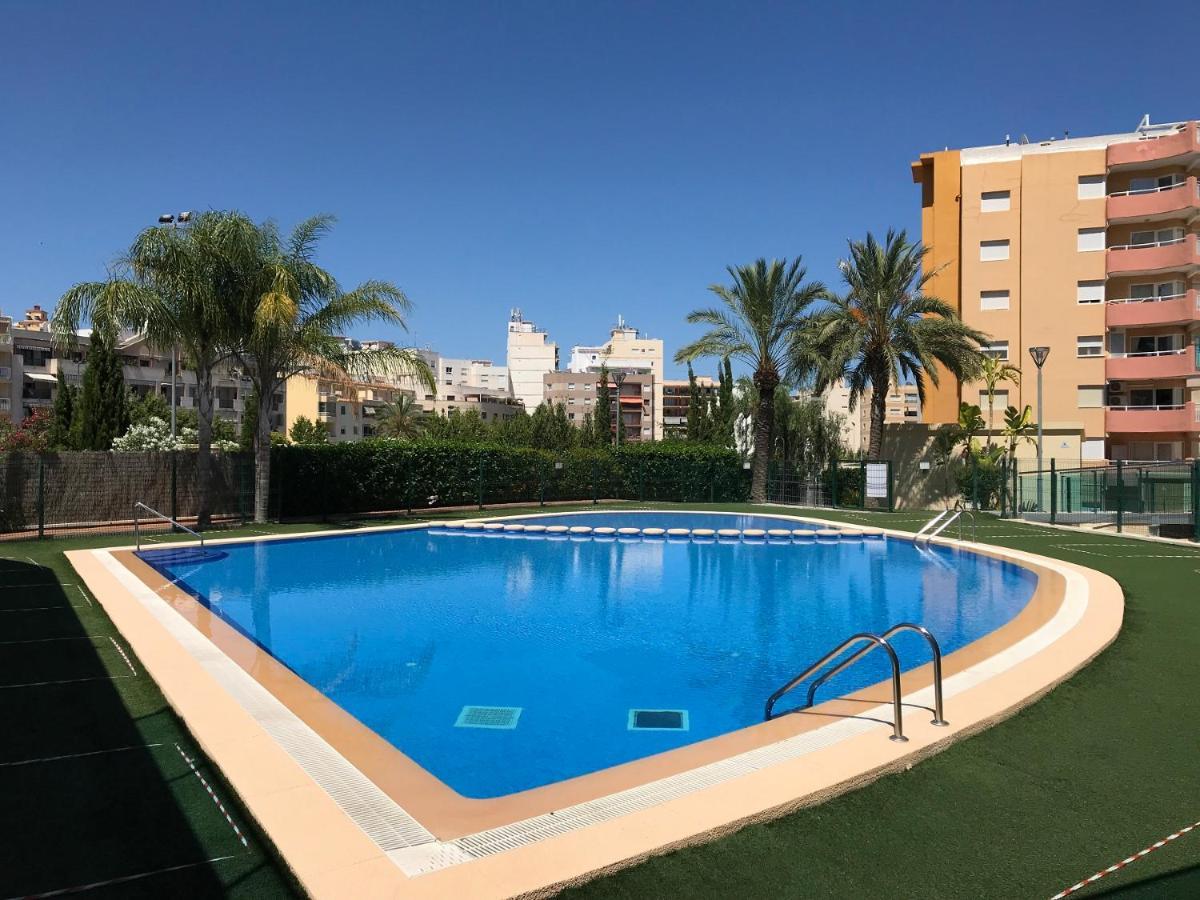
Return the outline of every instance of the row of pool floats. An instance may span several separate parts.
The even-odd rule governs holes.
[[[465,534],[481,536],[568,540],[625,541],[663,540],[673,542],[720,543],[799,544],[853,542],[882,539],[884,535],[881,529],[866,526],[834,529],[778,529],[685,528],[581,526],[526,524],[508,522],[451,521],[429,523],[428,528],[432,534]]]

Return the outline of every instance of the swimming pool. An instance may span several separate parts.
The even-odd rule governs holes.
[[[591,540],[558,541],[524,535],[517,540],[417,529],[223,545],[205,557],[168,550],[143,552],[141,557],[315,688],[461,795],[490,799],[572,778],[759,723],[767,694],[854,631],[879,631],[903,619],[925,623],[949,653],[1012,620],[1032,595],[1037,578],[1017,565],[946,547],[918,548],[904,540],[788,544]],[[521,523],[681,528],[819,527],[777,518],[669,513],[589,513],[517,519]],[[870,658],[829,683],[829,697],[874,683],[886,676],[886,661]],[[914,635],[899,635],[894,642],[907,670],[928,660],[928,648]]]

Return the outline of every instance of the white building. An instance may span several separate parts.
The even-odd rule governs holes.
[[[544,390],[544,375],[558,370],[558,349],[556,344],[549,340],[545,331],[537,328],[535,324],[524,320],[519,309],[512,309],[507,329],[507,379],[509,392],[514,399],[521,402],[530,415],[543,402]]]
[[[663,393],[664,371],[664,345],[662,340],[645,337],[618,316],[617,325],[611,330],[609,342],[598,346],[575,345],[572,349],[568,371],[578,373],[598,372],[603,366],[613,371],[623,371],[634,374],[652,376],[653,394],[653,439],[662,440],[664,432]]]

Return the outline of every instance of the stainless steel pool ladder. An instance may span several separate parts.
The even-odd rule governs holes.
[[[143,502],[138,501],[133,504],[133,513],[136,549],[140,550],[140,518],[139,509],[144,510],[159,519],[170,523],[181,530],[195,536],[199,541],[202,550],[204,546],[204,539],[201,534],[152,508]]]
[[[900,666],[898,656],[887,639],[902,631],[912,631],[923,636],[931,648],[933,659],[934,718],[930,723],[936,726],[946,726],[943,703],[942,656],[938,642],[929,630],[919,624],[904,622],[892,626],[881,635],[863,632],[853,635],[777,690],[768,699],[765,706],[765,720],[773,718],[773,705],[783,696],[795,688],[855,644],[866,644],[811,683],[803,709],[810,708],[814,703],[816,692],[821,685],[859,661],[877,647],[881,647],[887,652],[891,667],[892,701],[894,716],[892,741],[902,742],[907,740],[903,733]]]
[[[977,527],[976,518],[973,512],[967,509],[959,503],[953,508],[949,508],[940,512],[925,524],[914,536],[914,542],[920,542],[923,538],[927,543],[942,533],[947,527],[956,522],[958,523],[958,539],[963,540],[963,518],[966,517],[970,521],[972,538],[973,542],[977,537]]]

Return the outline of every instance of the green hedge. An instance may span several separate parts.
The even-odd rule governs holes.
[[[642,500],[742,502],[749,497],[749,476],[735,452],[706,446],[674,443],[630,444],[617,449],[577,449],[560,452],[429,440],[414,442],[375,440],[353,443],[281,446],[273,449],[272,488],[279,498],[282,517],[295,517],[476,504],[485,504],[602,498]]]

